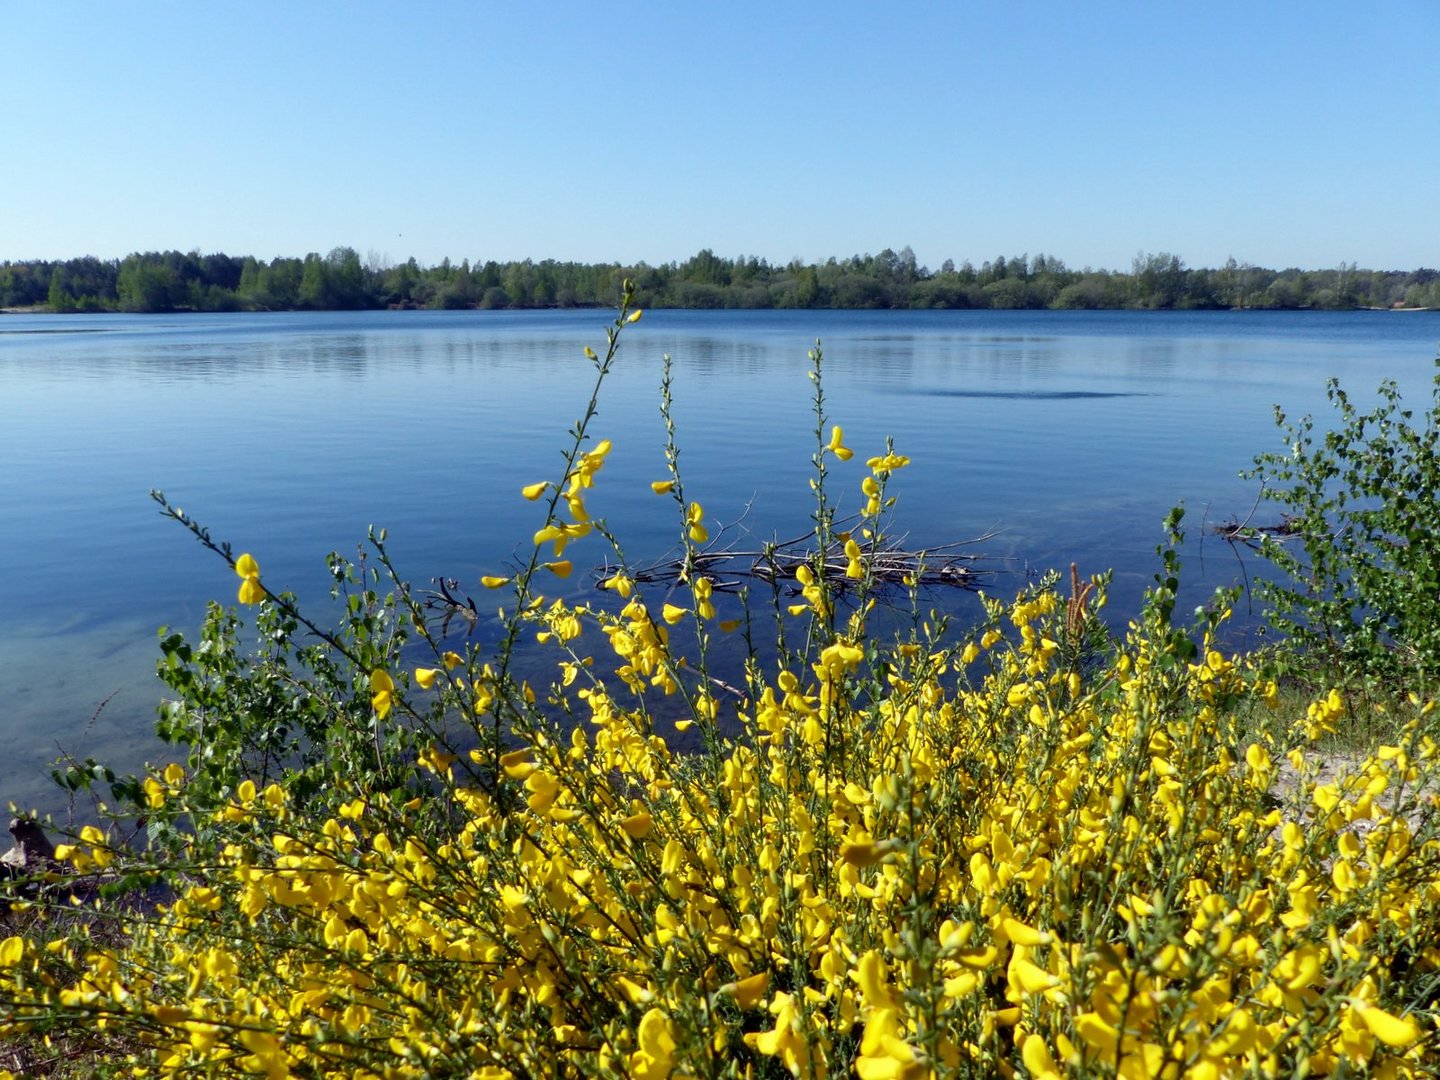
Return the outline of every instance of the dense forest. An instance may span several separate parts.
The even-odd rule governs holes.
[[[651,307],[716,308],[1289,309],[1440,308],[1440,270],[1372,271],[1344,263],[1333,269],[1276,271],[1230,260],[1217,269],[1189,268],[1173,253],[1140,254],[1127,272],[1068,268],[1062,260],[1044,255],[1001,257],[976,265],[946,260],[937,271],[918,265],[911,248],[808,264],[796,259],[782,266],[754,257],[723,258],[706,249],[682,263],[630,266],[552,261],[464,262],[422,267],[413,259],[397,264],[341,246],[328,254],[270,260],[179,251],[136,253],[115,261],[89,257],[58,261],[0,262],[0,307],[75,312],[267,311],[396,308],[532,308],[613,305],[624,277],[637,282],[639,303]]]

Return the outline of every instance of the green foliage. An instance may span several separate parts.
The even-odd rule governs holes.
[[[1335,379],[1328,383],[1328,396],[1336,411],[1334,430],[1319,430],[1310,415],[1292,423],[1277,405],[1276,417],[1288,450],[1260,454],[1248,476],[1262,479],[1265,496],[1285,513],[1282,533],[1261,535],[1259,550],[1283,576],[1260,586],[1274,624],[1319,683],[1342,678],[1354,685],[1440,685],[1440,451],[1437,411],[1440,407],[1440,373],[1433,378],[1431,408],[1418,418],[1403,403],[1395,383],[1386,380],[1379,388],[1380,403],[1367,412],[1357,407]]]
[[[146,262],[132,255],[122,263],[117,280],[117,293],[122,310],[136,312],[168,312],[183,304],[188,297],[188,291],[170,266]]]
[[[919,265],[910,247],[806,265],[797,259],[781,266],[753,256],[727,259],[706,248],[688,260],[653,266],[523,260],[420,267],[413,258],[395,267],[373,254],[363,261],[352,248],[339,247],[324,257],[276,258],[267,265],[253,258],[177,251],[137,253],[117,262],[87,258],[56,262],[0,263],[0,306],[49,303],[54,311],[329,310],[376,308],[521,308],[611,306],[618,298],[622,279],[634,280],[637,300],[648,307],[733,308],[906,308],[1211,309],[1240,308],[1349,310],[1358,307],[1440,307],[1440,272],[1423,268],[1411,272],[1359,270],[1352,262],[1327,271],[1269,270],[1230,260],[1219,269],[1187,268],[1179,257],[1166,253],[1137,255],[1129,273],[1067,267],[1063,260],[1043,254],[1000,257],[976,267],[947,260],[937,273]]]
[[[247,634],[234,609],[211,603],[196,643],[164,627],[160,631],[162,657],[156,672],[174,696],[160,705],[157,732],[163,742],[182,751],[196,806],[222,804],[247,779],[264,786],[275,782],[293,796],[315,805],[329,805],[339,794],[333,780],[342,775],[356,792],[400,794],[422,790],[412,766],[418,748],[436,739],[432,713],[402,709],[403,722],[388,722],[375,711],[371,672],[395,670],[403,688],[409,682],[397,659],[423,618],[409,587],[390,573],[383,531],[370,536],[377,567],[362,554],[357,564],[333,553],[327,558],[338,619],[333,629],[322,629],[301,612],[293,595],[266,591]],[[185,526],[206,546],[236,566],[228,545],[216,544],[202,526],[154,492],[164,514]],[[387,578],[396,588],[382,594],[378,584]]]

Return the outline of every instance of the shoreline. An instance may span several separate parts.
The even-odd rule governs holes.
[[[1351,308],[1280,307],[1262,308],[1247,306],[1224,308],[1155,308],[1133,307],[1059,308],[1051,307],[1021,308],[915,308],[833,307],[811,308],[727,308],[723,310],[752,312],[778,310],[801,311],[981,311],[989,313],[1000,311],[1047,312],[1096,312],[1201,313],[1271,312],[1342,314],[1356,312],[1413,313],[1438,311],[1437,307],[1398,307],[1366,306]],[[338,308],[299,308],[223,311],[204,311],[185,307],[163,312],[152,311],[140,312],[111,309],[56,312],[46,304],[27,307],[0,307],[0,315],[55,315],[83,317],[89,315],[131,315],[135,316],[178,315],[312,313],[330,313],[348,311],[491,311],[531,311],[598,310],[598,307],[578,306],[509,307],[489,309],[477,307],[450,309],[418,307]],[[714,308],[671,305],[652,305],[650,311],[714,311]]]

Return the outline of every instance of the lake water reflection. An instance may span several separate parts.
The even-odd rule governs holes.
[[[500,568],[536,528],[538,509],[518,497],[519,486],[555,474],[565,431],[582,411],[593,375],[580,350],[603,345],[604,311],[51,317],[0,316],[0,566],[0,729],[9,750],[0,761],[0,798],[58,808],[43,767],[62,750],[132,766],[160,751],[147,735],[160,689],[152,674],[161,623],[193,634],[208,600],[233,598],[234,575],[174,525],[160,519],[145,492],[158,487],[223,538],[260,558],[267,583],[324,599],[326,551],[352,552],[371,523],[388,527],[396,560],[418,582],[442,574],[469,583]],[[1112,612],[1129,613],[1153,573],[1161,518],[1180,500],[1188,507],[1187,604],[1242,576],[1236,554],[1203,534],[1203,524],[1248,514],[1256,489],[1236,476],[1256,452],[1278,446],[1271,406],[1325,415],[1324,379],[1337,375],[1364,401],[1382,377],[1395,377],[1419,409],[1425,407],[1440,328],[1438,313],[655,312],[629,329],[593,431],[616,442],[590,507],[618,529],[633,560],[659,556],[676,533],[672,504],[648,490],[663,473],[664,432],[658,412],[662,354],[675,358],[675,412],[688,491],[735,537],[796,536],[809,524],[808,463],[815,441],[806,350],[823,339],[827,404],[859,458],[831,474],[843,510],[858,508],[862,460],[891,436],[915,465],[895,476],[899,526],[917,547],[998,532],[979,549],[993,558],[993,589],[1006,595],[1043,568],[1116,569]],[[577,566],[604,557],[598,546],[578,547]],[[578,573],[566,587],[576,594],[589,588]]]

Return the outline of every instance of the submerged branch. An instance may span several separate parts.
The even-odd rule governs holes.
[[[1213,533],[1228,541],[1246,543],[1257,543],[1266,539],[1281,542],[1300,538],[1303,532],[1302,524],[1299,520],[1283,514],[1279,523],[1251,524],[1249,517],[1243,522],[1234,521],[1218,523],[1212,527]]]
[[[749,580],[777,581],[795,579],[799,567],[823,565],[826,577],[843,589],[849,561],[842,544],[836,543],[826,550],[822,559],[805,543],[814,538],[812,533],[791,540],[771,543],[757,549],[712,546],[689,554],[690,571],[712,577],[714,591],[737,592]],[[903,538],[863,551],[872,581],[887,585],[928,587],[943,586],[977,590],[989,570],[975,565],[983,560],[1002,558],[964,550],[994,537],[994,531],[970,539],[922,548],[906,548]],[[629,572],[636,585],[657,584],[672,585],[686,580],[686,559],[669,555]],[[616,570],[607,565],[596,569],[592,574],[598,585]]]

